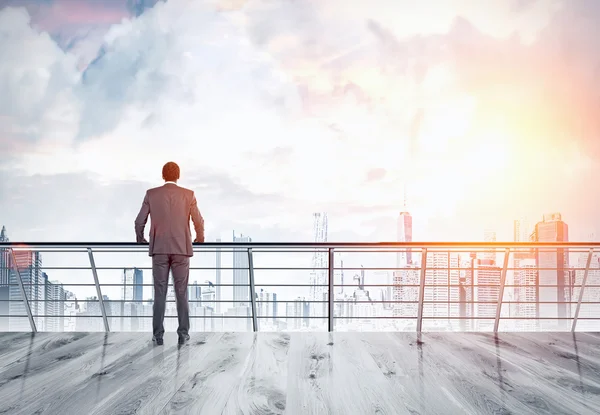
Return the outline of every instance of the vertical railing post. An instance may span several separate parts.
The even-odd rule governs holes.
[[[105,333],[110,331],[107,316],[106,310],[103,297],[100,286],[96,267],[94,258],[93,253],[91,248],[87,248],[88,254],[93,276],[99,302],[101,312],[105,329]]]
[[[419,299],[418,305],[417,328],[417,332],[421,333],[422,331],[423,311],[424,307],[424,293],[426,276],[427,254],[427,249],[423,247],[422,251],[421,266],[420,278]]]
[[[503,267],[501,275],[497,307],[494,326],[494,333],[498,333],[499,323],[502,308],[505,285],[507,273],[508,264],[510,255],[510,248],[506,248],[505,252],[504,259]]]
[[[13,249],[10,248],[11,255],[14,269],[17,281],[20,288],[21,294],[23,297],[23,301],[30,324],[33,333],[37,332],[37,330],[30,306],[23,283],[21,275],[19,269],[16,256]],[[32,283],[32,279],[30,277],[30,283]]]
[[[258,331],[258,323],[256,309],[256,302],[255,281],[252,248],[248,248],[248,260],[249,278],[250,288],[251,306],[253,329],[254,333]]]
[[[335,267],[334,256],[334,249],[329,247],[328,254],[328,331],[333,333],[334,329],[334,271]]]
[[[573,320],[571,332],[575,332],[576,327],[578,320],[579,315],[585,287],[587,280],[591,263],[593,256],[593,248],[590,248],[583,277],[581,284],[578,301],[576,308],[575,314]],[[572,306],[569,304],[570,308]]]

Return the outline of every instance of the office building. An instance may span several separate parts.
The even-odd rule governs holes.
[[[412,217],[408,211],[403,211],[399,213],[397,221],[397,242],[412,242],[413,230],[413,224]],[[411,264],[413,260],[412,255],[412,250],[409,248],[400,250],[397,254],[397,268],[401,268],[408,264]]]
[[[569,281],[569,254],[567,248],[555,248],[551,249],[536,249],[536,262],[539,269],[538,274],[539,288],[537,301],[539,301],[539,317],[550,318],[570,318],[571,310],[568,303],[571,299],[571,287]],[[536,224],[531,238],[536,242],[568,242],[568,226],[562,219],[560,213],[545,214],[542,221]],[[543,330],[562,330],[568,328],[568,322],[564,320],[550,320],[540,320]]]
[[[433,327],[441,328],[442,326],[447,330],[458,330],[459,326],[459,322],[457,318],[460,314],[460,307],[458,303],[460,296],[459,279],[460,281],[459,260],[459,254],[456,252],[440,251],[430,251],[427,255],[426,282],[427,287],[424,293],[424,316],[437,318],[423,323]]]
[[[234,248],[233,253],[233,307],[249,307],[249,264],[248,253],[246,249],[238,248]],[[252,238],[242,235],[236,237],[235,230],[233,233],[233,242],[240,243],[248,243],[252,242]]]
[[[122,300],[132,302],[143,302],[143,270],[136,268],[127,268],[123,270],[122,281]]]
[[[45,287],[42,269],[42,258],[40,253],[35,251],[15,250],[16,263],[25,291],[35,323],[40,326],[44,326],[43,316],[45,311],[44,303],[45,297]],[[31,327],[27,318],[27,313],[23,299],[17,279],[17,273],[12,272],[10,276],[9,299],[11,300],[9,306],[9,313],[11,316],[9,324],[11,331],[30,331]]]
[[[516,330],[521,331],[537,331],[539,327],[537,319],[539,314],[537,301],[538,291],[539,277],[535,259],[522,259],[520,262],[520,268],[515,271],[514,285],[515,285],[514,291],[515,311],[512,316],[517,318],[516,325]]]
[[[495,248],[486,248],[482,254],[482,259],[488,261],[496,261],[496,257],[497,251]],[[496,232],[488,229],[484,231],[484,242],[488,243],[492,242],[496,242]]]

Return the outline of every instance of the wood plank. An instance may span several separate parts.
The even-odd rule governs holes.
[[[257,333],[255,342],[249,354],[249,358],[241,375],[241,380],[230,395],[224,410],[222,414],[268,414],[277,415],[284,414],[286,407],[288,354],[290,342],[290,335],[286,333],[266,333]]]
[[[426,394],[428,400],[440,399],[440,404],[464,409],[460,410],[453,409],[453,412],[474,414],[487,413],[532,413],[532,408],[523,401],[527,400],[507,392],[503,381],[502,368],[497,366],[497,361],[487,353],[478,350],[474,347],[463,344],[460,340],[467,333],[423,333],[421,338],[422,358],[424,370],[431,382],[438,382],[441,393]],[[445,413],[438,409],[436,413]]]
[[[44,340],[48,341],[53,338],[62,337],[62,333],[53,333],[49,332],[37,333],[29,333],[16,332],[12,333],[0,333],[0,377],[2,371],[13,365],[17,361],[33,353],[41,344]]]
[[[391,384],[396,394],[401,396],[410,413],[444,414],[454,411],[468,412],[464,406],[459,404],[455,399],[439,399],[445,396],[445,390],[452,390],[452,383],[443,377],[436,376],[437,372],[431,375],[429,370],[424,370],[422,349],[417,342],[417,333],[385,333],[365,332],[355,334],[362,343],[375,362],[380,371]],[[430,399],[435,395],[438,399]]]
[[[136,333],[122,333],[130,337],[141,339],[142,343],[136,347],[132,344],[128,349],[129,351],[105,366],[104,370],[82,379],[70,388],[70,394],[55,401],[51,408],[52,413],[83,413],[87,414],[102,413],[110,414],[119,413],[142,413],[146,411],[158,411],[175,392],[178,375],[189,366],[190,355],[206,344],[210,347],[216,345],[220,334],[195,334],[196,337],[189,344],[182,347],[177,345],[177,336],[173,333],[166,333],[164,346],[157,346],[149,339]]]
[[[476,344],[473,340],[476,334],[466,333],[459,335],[453,333],[445,334],[427,334],[426,338],[439,350],[441,345],[449,351],[454,358],[457,364],[462,365],[464,359],[474,355],[480,363],[480,371],[472,370],[468,372],[476,383],[482,382],[487,378],[497,385],[489,387],[491,396],[500,394],[501,402],[506,404],[505,409],[514,413],[559,414],[585,414],[589,413],[587,408],[568,397],[553,393],[553,388],[548,386],[543,380],[543,378],[525,370],[517,364],[502,358],[503,349],[498,354],[486,347],[481,341]],[[520,405],[515,405],[514,400],[518,401]]]
[[[468,339],[480,349],[488,351],[496,357],[517,367],[532,379],[536,379],[536,385],[539,390],[538,394],[546,399],[556,410],[565,411],[569,410],[573,413],[593,413],[592,408],[600,406],[600,359],[595,362],[588,361],[584,358],[579,358],[574,352],[573,347],[556,346],[556,343],[563,342],[560,338],[571,334],[541,334],[531,345],[531,340],[519,335],[503,334],[496,336],[489,334],[485,335],[481,333],[472,335]],[[541,341],[540,336],[552,341],[547,342]],[[579,359],[573,362],[572,358]],[[561,367],[566,365],[568,369]]]
[[[410,412],[405,403],[404,397],[393,386],[382,372],[364,344],[359,339],[359,333],[351,332],[339,332],[333,334],[333,343],[331,351],[331,359],[333,364],[332,379],[332,392],[334,397],[332,401],[333,413],[340,414],[358,413],[363,414],[409,414]]]
[[[144,346],[148,349],[149,340],[138,336],[133,336],[129,333],[94,333],[78,340],[55,348],[40,355],[32,357],[28,368],[23,376],[25,380],[21,387],[16,383],[6,385],[0,389],[2,405],[11,408],[11,413],[70,413],[59,411],[62,404],[70,399],[78,401],[78,389],[82,383],[95,388],[102,376],[107,374],[112,369],[113,365],[119,365],[121,359],[133,359],[139,355]],[[19,387],[31,391],[20,397],[17,392]],[[21,366],[29,364],[23,362]],[[22,374],[24,368],[20,368]]]
[[[529,358],[537,364],[545,366],[551,365],[569,372],[574,376],[581,377],[596,385],[600,385],[600,348],[600,341],[595,341],[581,333],[500,333],[499,341],[503,348],[508,348],[519,354]],[[493,335],[485,342],[494,343]]]
[[[36,335],[30,338],[29,344],[25,346],[23,352],[11,356],[17,360],[9,361],[7,355],[3,360],[0,376],[0,398],[2,398],[10,388],[8,384],[18,379],[23,384],[35,383],[38,376],[42,376],[49,371],[62,368],[66,363],[86,353],[90,349],[99,346],[98,337],[93,334],[83,333],[61,333],[53,336],[40,336]]]
[[[159,413],[166,414],[222,414],[231,393],[240,381],[240,376],[247,363],[250,351],[255,343],[255,333],[224,333],[219,342],[218,346],[200,358],[195,358],[190,364],[190,374],[183,383],[179,383],[176,391]]]
[[[333,400],[335,396],[332,389],[332,379],[333,363],[330,356],[331,348],[334,344],[332,334],[325,332],[291,332],[290,337],[290,345],[288,353],[288,379],[287,386],[288,390],[286,406],[286,411],[290,414],[316,415],[333,413]]]

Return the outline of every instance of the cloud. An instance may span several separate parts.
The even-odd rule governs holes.
[[[78,103],[73,94],[72,88],[77,85],[80,75],[77,70],[74,57],[62,51],[52,40],[47,33],[41,33],[31,28],[29,16],[24,8],[8,8],[0,10],[0,36],[4,39],[0,46],[0,97],[0,109],[3,139],[7,137],[16,142],[15,147],[21,147],[20,142],[40,141],[53,143],[69,140],[76,130]]]
[[[108,186],[99,176],[90,174],[24,175],[17,171],[3,173],[3,179],[0,183],[0,222],[10,229],[13,240],[44,241],[130,241],[134,240],[133,223],[147,189],[155,185],[151,182],[125,180],[111,182]],[[292,223],[258,222],[257,219],[264,218],[265,211],[273,211],[286,202],[280,195],[255,194],[242,187],[228,176],[205,173],[187,177],[183,171],[182,185],[193,189],[206,222],[207,236],[212,240],[229,234],[230,229],[234,228],[250,234],[258,232],[262,234],[273,228],[289,233],[297,231]],[[27,223],[22,222],[27,217]]]
[[[150,9],[156,5],[160,1],[167,1],[165,0],[126,0],[127,9],[131,14],[135,16],[139,16],[145,12],[146,10]]]
[[[595,2],[567,1],[557,13],[553,1],[489,3],[489,9],[448,1],[432,16],[426,3],[406,14],[406,5],[375,2],[371,7],[337,2],[220,2],[218,6],[178,0],[129,3],[137,16],[114,25],[105,33],[100,27],[54,38],[36,29],[24,9],[1,9],[0,31],[11,40],[0,45],[0,65],[2,174],[14,168],[28,175],[91,174],[103,183],[146,183],[160,180],[159,168],[167,159],[178,161],[193,186],[205,190],[212,218],[288,230],[313,210],[336,211],[338,226],[350,226],[358,221],[375,221],[402,204],[402,184],[412,182],[410,200],[421,216],[459,215],[463,199],[473,201],[492,181],[496,186],[486,210],[509,193],[522,194],[528,188],[539,188],[567,171],[577,181],[594,166],[598,149],[597,86],[594,82],[598,56]],[[219,213],[220,206],[243,206],[248,204],[262,208]],[[101,42],[102,50],[82,74],[81,65]],[[137,198],[125,194],[123,203],[137,205]],[[515,172],[502,182],[505,168]],[[505,161],[490,168],[503,153]]]

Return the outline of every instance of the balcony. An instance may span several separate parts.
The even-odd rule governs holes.
[[[386,413],[396,414],[533,413],[596,413],[600,403],[600,333],[600,244],[580,243],[317,243],[209,243],[196,245],[190,272],[191,343],[177,347],[175,306],[167,307],[165,345],[159,348],[151,343],[152,286],[151,262],[145,245],[121,243],[0,243],[0,305],[0,345],[0,413],[207,413],[339,414]]]

